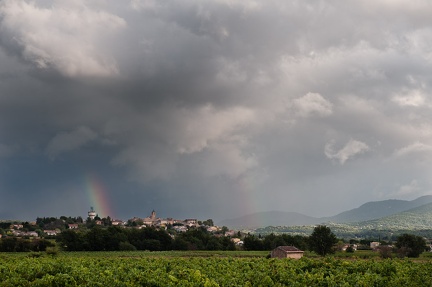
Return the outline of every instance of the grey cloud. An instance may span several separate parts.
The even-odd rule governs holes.
[[[295,112],[301,117],[306,117],[315,115],[320,116],[329,116],[332,112],[332,104],[319,94],[315,93],[309,93],[301,97],[293,100],[293,107]]]
[[[65,76],[107,76],[118,73],[114,59],[104,52],[103,40],[104,36],[124,27],[126,23],[122,18],[104,11],[97,11],[89,9],[85,4],[79,1],[74,4],[57,1],[49,8],[42,8],[31,2],[21,1],[6,1],[1,2],[0,11],[2,18],[2,30],[7,32],[8,37],[9,45],[16,51],[20,51],[21,57],[25,60],[33,64],[40,69],[55,69]]]
[[[340,164],[344,164],[347,160],[352,158],[357,155],[364,153],[370,150],[369,146],[363,142],[351,139],[340,149],[338,151],[334,151],[334,143],[332,142],[326,144],[325,149],[325,155],[330,159],[336,159],[338,160]]]
[[[49,143],[46,150],[47,155],[52,159],[58,156],[59,154],[77,149],[91,141],[95,140],[98,137],[97,134],[87,127],[83,126],[77,128],[70,132],[62,132],[57,134]]]
[[[128,135],[126,148],[114,159],[114,163],[122,165],[131,164],[141,170],[139,179],[143,180],[154,178],[168,178],[175,169],[181,168],[177,164],[181,157],[200,152],[209,153],[208,164],[213,166],[212,171],[217,166],[216,162],[211,163],[211,159],[219,161],[226,157],[224,153],[241,154],[241,145],[248,138],[236,137],[244,125],[249,125],[257,120],[253,112],[245,108],[239,108],[233,107],[226,110],[218,110],[210,105],[194,108],[177,107],[168,105],[147,115],[134,115],[133,119],[123,118],[112,121],[106,126],[105,134],[121,144],[125,141],[124,132],[128,130],[136,131],[142,128],[144,133],[151,138],[143,137],[141,133]],[[225,173],[237,165],[227,160],[225,168],[216,168]],[[156,147],[158,151],[156,154],[151,155]],[[236,157],[231,157],[233,162]],[[241,159],[237,155],[237,160]],[[245,162],[245,166],[250,165]]]
[[[25,168],[19,165],[30,162],[28,174],[36,166],[42,166],[38,193],[45,194],[43,190],[63,190],[60,182],[50,182],[42,171],[51,172],[61,165],[70,181],[64,189],[79,194],[81,187],[75,186],[81,166],[98,171],[117,188],[111,196],[121,203],[118,213],[129,214],[127,197],[143,204],[142,208],[159,208],[185,215],[181,206],[217,217],[241,215],[244,198],[256,198],[256,209],[304,209],[328,214],[346,206],[355,207],[361,202],[395,196],[408,197],[427,192],[432,187],[421,163],[414,160],[419,154],[428,153],[432,138],[430,59],[430,45],[432,34],[429,4],[425,0],[407,4],[400,1],[367,2],[361,1],[218,1],[170,1],[136,0],[126,2],[112,1],[6,1],[0,3],[0,143],[7,149],[14,147],[2,163],[5,178],[10,178],[7,167],[17,173]],[[3,182],[7,187],[28,190],[11,180]]]
[[[398,197],[403,196],[412,195],[412,194],[416,195],[422,188],[419,185],[418,181],[415,179],[414,178],[411,182],[405,185],[402,185],[394,196]]]
[[[419,142],[416,142],[404,147],[403,147],[399,149],[394,152],[394,156],[398,157],[409,156],[413,154],[414,153],[428,153],[432,152],[432,146],[430,145]]]

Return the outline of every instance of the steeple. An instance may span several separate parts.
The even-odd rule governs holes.
[[[156,212],[153,210],[150,217],[152,220],[156,219]]]

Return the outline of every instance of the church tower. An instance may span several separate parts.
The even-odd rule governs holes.
[[[93,208],[92,206],[90,210],[88,213],[88,217],[92,220],[94,220],[95,216],[96,218],[96,213]]]
[[[156,212],[153,210],[150,217],[153,221],[154,220],[156,219]]]

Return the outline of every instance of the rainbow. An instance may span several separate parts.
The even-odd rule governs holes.
[[[89,199],[90,206],[88,207],[93,207],[95,212],[102,218],[109,216],[113,218],[114,215],[112,211],[107,192],[107,190],[103,184],[96,175],[92,174],[88,174],[86,177],[86,189]]]

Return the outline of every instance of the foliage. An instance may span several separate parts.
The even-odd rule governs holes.
[[[45,251],[49,247],[55,246],[53,245],[55,244],[48,240],[44,239],[27,239],[12,237],[8,237],[0,239],[0,252],[24,252],[35,251],[33,252]]]
[[[46,250],[46,254],[53,256],[57,256],[59,253],[59,251],[57,247],[47,247]]]
[[[192,228],[186,232],[177,234],[174,239],[164,230],[148,227],[140,229],[132,228],[122,228],[114,226],[103,228],[96,226],[89,230],[66,230],[57,236],[57,241],[63,250],[70,251],[103,251],[126,250],[147,250],[151,251],[174,250],[235,250],[235,246],[229,237],[216,237],[204,228]]]
[[[432,230],[430,227],[430,220],[429,222],[429,227],[415,228],[415,224],[410,227],[405,224],[401,224],[395,223],[393,226],[376,224],[369,224],[369,222],[339,224],[333,223],[326,223],[326,226],[330,227],[333,233],[339,238],[349,240],[353,238],[359,238],[370,239],[370,241],[377,241],[378,239],[390,241],[396,241],[397,237],[405,233],[407,233],[428,238],[432,238]],[[273,233],[278,235],[283,234],[306,236],[309,236],[313,231],[313,226],[270,226],[263,228],[259,228],[254,231],[255,234],[267,235]]]
[[[278,235],[272,233],[261,238],[257,236],[249,234],[244,238],[244,246],[243,244],[245,250],[272,250],[278,246],[282,246],[287,245],[294,246],[302,250],[308,250],[308,238],[304,236],[284,234]]]
[[[322,225],[318,225],[320,226],[315,227],[313,232],[311,236],[309,238],[309,243],[311,250],[315,251],[318,255],[324,256],[327,254],[332,253],[334,252],[333,247],[333,245],[337,243],[338,241],[336,237],[331,231],[329,227]]]
[[[206,226],[214,226],[214,223],[212,219],[208,219],[202,222],[202,224]]]
[[[426,250],[426,243],[425,239],[419,236],[414,235],[410,234],[403,234],[397,238],[396,247],[398,248],[398,252],[399,256],[403,257],[407,256],[408,257],[419,257],[420,254]]]
[[[128,242],[120,242],[119,246],[119,250],[122,251],[135,251],[137,250],[136,247]]]
[[[264,247],[262,240],[260,240],[257,236],[253,235],[249,235],[245,237],[243,241],[244,241],[244,245],[243,245],[245,250],[266,250]]]
[[[378,250],[380,254],[380,257],[385,259],[394,257],[393,256],[392,253],[393,252],[393,248],[391,246],[383,245],[378,247]]]
[[[404,260],[383,260],[379,261],[371,260],[336,260],[329,258],[292,260],[266,259],[262,258],[200,257],[136,257],[104,256],[99,253],[89,253],[89,255],[71,253],[71,257],[60,255],[55,258],[47,256],[43,256],[35,258],[25,257],[3,256],[0,268],[0,286],[379,286],[424,286],[432,282],[431,263],[415,263]]]
[[[52,217],[38,217],[36,220],[36,225],[40,228],[47,230],[52,230],[57,229],[64,230],[66,229],[68,224],[82,224],[84,220],[80,217],[71,217],[61,216],[60,218]]]
[[[354,249],[352,246],[348,246],[346,249],[346,252],[349,253],[354,253],[355,250]]]

